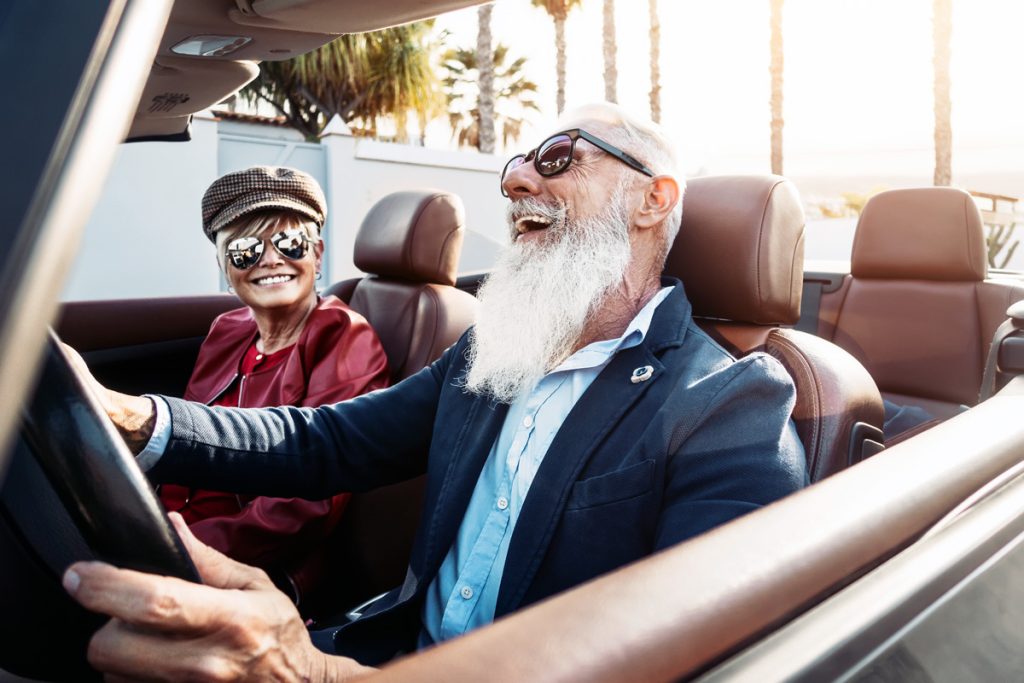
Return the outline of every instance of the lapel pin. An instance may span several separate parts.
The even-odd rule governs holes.
[[[631,383],[636,384],[646,381],[652,377],[653,373],[653,367],[649,365],[639,367],[634,370],[630,378]]]

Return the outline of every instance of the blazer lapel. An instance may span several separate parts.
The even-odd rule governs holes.
[[[442,444],[438,451],[452,453],[452,457],[448,460],[444,476],[436,490],[436,498],[429,509],[435,511],[426,535],[425,558],[429,575],[433,575],[453,543],[468,506],[473,491],[491,449],[498,436],[508,410],[508,405],[494,403],[484,398],[467,396],[464,400],[473,401],[460,424],[445,425],[445,429],[436,430],[437,433],[456,435],[450,444]]]
[[[543,460],[528,493],[511,539],[494,616],[500,616],[518,607],[544,556],[572,486],[589,457],[632,405],[638,401],[663,372],[662,365],[644,343],[618,353],[580,398],[557,433]],[[631,381],[634,371],[645,366],[653,368],[649,380]]]

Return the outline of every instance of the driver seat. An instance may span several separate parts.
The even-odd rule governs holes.
[[[328,288],[324,293],[337,296],[366,318],[380,338],[388,360],[392,382],[397,382],[417,372],[434,361],[468,329],[475,317],[477,301],[471,294],[455,288],[465,228],[463,203],[457,195],[439,190],[414,190],[393,193],[381,198],[367,213],[357,233],[354,250],[354,263],[368,276],[342,281]]]
[[[737,357],[761,350],[778,359],[793,378],[797,396],[793,417],[804,448],[811,482],[822,479],[881,450],[884,409],[880,392],[865,368],[845,350],[819,337],[787,328],[799,319],[802,290],[804,217],[799,195],[791,182],[777,175],[755,176],[712,176],[689,179],[685,193],[682,226],[665,263],[664,274],[682,279],[698,325]]]
[[[365,216],[356,238],[354,257],[356,266],[369,274],[364,277],[342,281],[327,289],[324,294],[334,294],[364,316],[377,332],[387,356],[393,384],[431,364],[469,328],[476,314],[477,298],[455,287],[465,228],[463,204],[457,195],[436,189],[395,192],[380,199]],[[338,592],[325,598],[320,616],[328,616],[342,606],[348,607],[402,583],[425,490],[425,476],[411,480],[365,493],[354,494],[331,541],[331,582]]]

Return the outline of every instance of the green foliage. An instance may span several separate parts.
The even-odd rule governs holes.
[[[1013,222],[1004,224],[988,224],[988,233],[986,237],[987,255],[989,267],[1002,269],[1006,268],[1020,243],[1019,239],[1013,240],[1013,235],[1018,223]],[[1002,258],[999,257],[1002,252]]]
[[[572,9],[582,5],[582,0],[531,0],[533,6],[540,7],[544,9],[552,18],[564,20]]]
[[[265,101],[286,117],[289,123],[308,139],[315,139],[334,115],[366,134],[375,134],[380,119],[387,118],[394,120],[399,139],[406,139],[408,117],[415,114],[422,123],[440,112],[443,101],[439,92],[439,81],[432,67],[433,56],[439,48],[439,43],[431,38],[432,20],[366,33],[345,35],[314,51],[286,61],[262,63],[259,77],[241,91],[240,98],[251,103]]]
[[[444,53],[442,63],[446,74],[442,81],[447,99],[449,123],[459,146],[479,148],[479,111],[477,100],[478,65],[476,51],[472,49],[454,48]],[[522,70],[527,58],[521,57],[506,64],[509,57],[508,46],[497,44],[494,50],[494,69],[495,125],[501,132],[502,141],[505,146],[519,138],[527,111],[540,111],[533,97],[537,91],[537,85],[525,77]]]

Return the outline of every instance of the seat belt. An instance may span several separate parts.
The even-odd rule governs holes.
[[[818,320],[821,299],[826,283],[815,280],[808,280],[803,283],[801,306],[801,315],[795,327],[796,330],[814,335],[817,335],[819,318]]]

